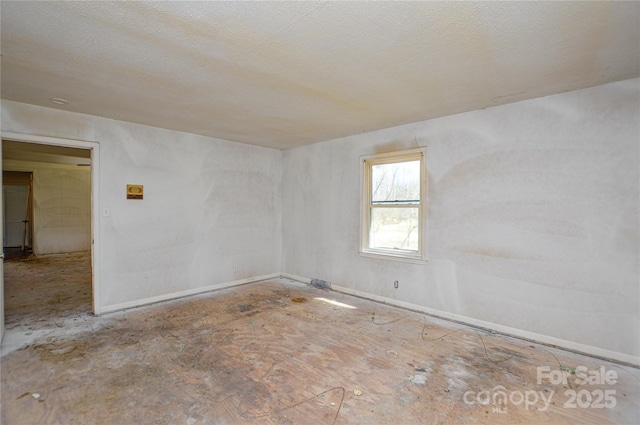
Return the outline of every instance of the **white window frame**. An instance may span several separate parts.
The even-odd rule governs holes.
[[[361,256],[417,263],[424,263],[428,261],[427,254],[426,234],[427,228],[427,186],[426,153],[427,149],[423,147],[414,149],[363,156],[360,158],[361,174],[361,201],[360,238],[360,252]],[[418,230],[418,251],[408,250],[373,248],[369,247],[371,219],[371,211],[377,207],[373,205],[371,198],[372,192],[371,188],[372,182],[371,174],[373,165],[411,161],[420,160],[420,202],[417,207],[419,219]]]

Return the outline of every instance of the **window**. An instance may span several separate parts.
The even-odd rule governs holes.
[[[362,173],[363,179],[362,194],[361,251],[362,255],[381,256],[403,260],[426,261],[425,243],[426,191],[425,148],[399,152],[373,155],[362,158]]]

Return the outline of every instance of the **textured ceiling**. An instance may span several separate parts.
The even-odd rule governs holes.
[[[2,98],[281,149],[490,106],[572,90],[640,76],[640,2],[628,2],[138,2],[1,2]],[[59,106],[50,102],[53,97],[68,99],[69,105]]]

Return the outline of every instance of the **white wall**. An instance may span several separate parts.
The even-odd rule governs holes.
[[[349,288],[471,318],[638,357],[639,350],[639,198],[640,80],[636,79],[585,90],[491,108],[335,140],[281,152],[194,135],[2,100],[2,131],[100,142],[100,208],[109,207],[112,217],[102,217],[97,225],[101,236],[101,304],[104,308],[279,271],[326,280]],[[359,157],[366,154],[414,147],[428,145],[429,193],[428,265],[418,265],[361,257],[358,253],[359,229]],[[145,200],[125,200],[125,185],[144,184]]]
[[[55,164],[10,160],[4,162],[4,170],[19,171],[29,171],[33,173],[33,201],[34,205],[33,218],[33,245],[34,253],[39,255],[83,251],[91,250],[91,183],[90,169],[86,167],[77,167]]]
[[[640,80],[634,80],[441,118],[289,150],[283,153],[283,271],[294,275],[321,279],[352,289],[474,319],[515,328],[637,358],[639,354],[639,202]],[[358,253],[360,181],[359,156],[379,152],[428,145],[429,205],[428,244],[430,263],[421,265],[360,257]],[[399,280],[399,288],[394,290],[393,281]]]
[[[44,169],[37,167],[33,173],[34,207],[34,250],[36,254],[60,253],[91,250],[91,186],[90,169],[66,169],[49,167]]]
[[[110,217],[102,217],[97,225],[100,236],[100,302],[103,310],[137,301],[277,272],[281,264],[280,194],[281,151],[228,142],[211,138],[2,100],[2,130],[8,132],[100,142],[100,210],[110,208]],[[126,184],[144,184],[144,200],[126,200]]]

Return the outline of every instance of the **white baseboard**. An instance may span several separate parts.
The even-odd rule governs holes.
[[[436,317],[489,330],[523,339],[557,347],[584,354],[640,367],[640,357],[630,355],[562,339],[527,331],[452,313],[377,295],[337,285],[330,284],[330,289],[334,291],[426,314]],[[198,294],[281,277],[307,284],[311,284],[312,279],[287,273],[275,273],[182,291],[104,307],[101,310],[100,314],[108,313],[160,302],[172,300]]]
[[[556,347],[605,359],[608,359],[636,366],[640,366],[640,358],[630,355],[575,342],[531,332],[494,323],[480,320],[456,314],[438,310],[419,305],[380,296],[332,284],[331,289],[337,292],[356,296],[391,305],[420,312],[441,318],[474,326],[525,339]]]
[[[527,331],[452,313],[377,295],[337,285],[330,284],[331,290],[410,310],[472,326],[494,331],[504,334],[568,350],[635,366],[640,366],[640,357],[630,355],[575,342]],[[290,274],[282,273],[283,277],[309,284],[311,279]]]
[[[274,273],[265,275],[213,285],[177,292],[137,300],[103,307],[101,308],[100,315],[150,304],[167,301],[208,292],[232,287],[281,277],[281,273]]]
[[[311,284],[312,279],[299,276],[287,273],[281,273],[279,277],[286,278],[307,284]]]

